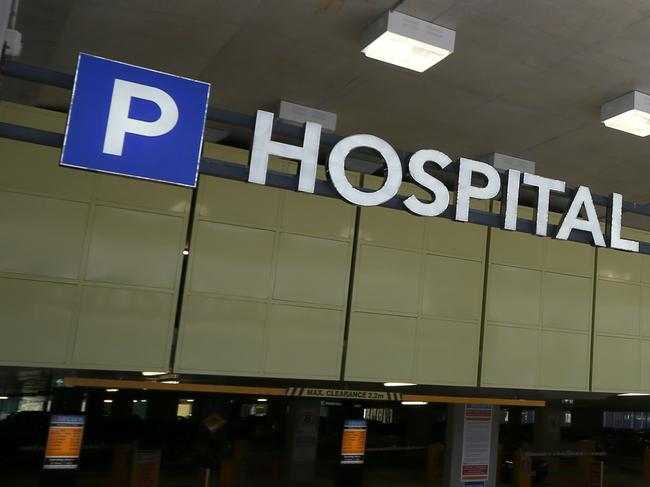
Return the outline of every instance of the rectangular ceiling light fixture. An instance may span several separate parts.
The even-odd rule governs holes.
[[[422,72],[439,62],[452,53],[454,49],[455,31],[446,28],[396,11],[388,11],[365,30],[363,37],[363,53],[368,57],[416,71]]]
[[[301,125],[307,122],[312,122],[320,124],[323,130],[333,132],[336,130],[337,114],[294,103],[281,100],[278,110],[278,120],[291,124],[297,125]]]
[[[535,174],[536,162],[500,153],[492,153],[479,159],[494,166],[498,170],[504,172],[510,169],[514,169],[526,173]]]
[[[601,109],[601,121],[607,127],[619,130],[635,135],[643,137],[650,135],[650,96],[637,91],[633,91],[604,104]]]

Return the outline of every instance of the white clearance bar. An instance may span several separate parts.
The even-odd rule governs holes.
[[[521,184],[537,188],[536,222],[535,235],[567,240],[574,229],[590,233],[593,245],[635,252],[639,252],[639,242],[622,238],[622,196],[616,192],[611,194],[607,217],[607,242],[604,237],[589,188],[583,185],[577,189],[554,235],[547,234],[550,192],[564,193],[566,186],[565,182],[511,169],[507,171],[503,203],[503,229],[516,230],[519,193]],[[358,134],[341,139],[331,150],[327,165],[329,179],[336,190],[346,201],[361,206],[375,206],[383,204],[397,195],[402,181],[402,167],[398,154],[392,146],[381,138],[366,134]],[[321,125],[311,122],[306,122],[303,146],[290,145],[271,140],[274,114],[258,110],[251,153],[248,182],[265,185],[269,156],[279,156],[300,161],[298,192],[314,193],[321,129]],[[412,194],[404,202],[405,207],[414,214],[424,216],[438,216],[448,208],[450,200],[449,190],[441,181],[425,171],[425,164],[430,163],[444,170],[452,161],[448,156],[436,150],[425,149],[414,152],[409,161],[409,172],[413,180],[432,195],[432,201],[422,201]],[[500,175],[494,167],[483,162],[461,158],[459,166],[454,220],[468,222],[471,200],[490,200],[496,197],[502,189]],[[363,191],[353,186],[347,178],[345,171],[345,158],[356,149],[372,149],[380,154],[387,166],[385,184],[376,191]],[[473,180],[475,175],[483,176],[487,183],[481,186],[475,186]],[[583,211],[586,218],[580,216]]]

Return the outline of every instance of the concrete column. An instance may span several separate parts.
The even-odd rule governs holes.
[[[174,396],[169,396],[162,394],[155,394],[150,397],[148,401],[148,418],[156,420],[171,420],[176,418],[178,402],[178,398]]]
[[[407,433],[408,443],[414,445],[420,445],[427,444],[430,442],[433,419],[431,411],[427,408],[414,407],[416,408],[404,408],[402,414],[407,413]]]
[[[465,485],[461,480],[461,470],[463,446],[465,404],[449,404],[448,407],[446,436],[445,466],[443,486],[448,487],[464,487]],[[497,463],[500,410],[499,406],[492,406],[492,418],[490,444],[489,467],[489,477],[484,487],[496,487],[496,479]]]
[[[535,410],[535,417],[533,447],[533,451],[538,452],[543,452],[558,451],[562,450],[561,445],[561,429],[560,425],[561,405],[559,402],[550,402],[550,400],[544,408],[539,408]],[[550,474],[556,473],[559,467],[559,457],[550,457],[546,459],[549,465]]]
[[[289,407],[287,427],[287,439],[286,460],[288,479],[292,482],[308,482],[313,479],[316,462],[320,413],[320,400],[294,400]]]
[[[76,390],[55,390],[49,400],[51,401],[50,410],[52,413],[59,414],[79,414],[81,410],[82,394]],[[47,400],[44,405],[44,411],[47,404]]]

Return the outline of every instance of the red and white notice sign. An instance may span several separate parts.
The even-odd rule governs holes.
[[[461,473],[461,482],[488,480],[489,468],[490,446],[492,418],[493,410],[491,405],[473,404],[474,405],[467,404],[465,408],[463,436],[463,443]]]

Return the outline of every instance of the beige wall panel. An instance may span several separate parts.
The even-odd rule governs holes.
[[[0,104],[0,120],[15,124],[54,132],[63,133],[65,129],[66,121],[67,117],[65,113],[41,109],[3,101]]]
[[[595,330],[600,333],[625,334],[639,336],[641,293],[641,286],[619,282],[599,280],[598,284],[596,304]]]
[[[353,299],[353,311],[350,326],[350,340],[356,340],[357,346],[347,346],[346,378],[350,380],[366,380],[380,382],[390,379],[413,381],[424,384],[475,385],[478,374],[478,355],[487,228],[475,225],[449,221],[445,219],[420,217],[389,209],[363,208],[361,214]],[[388,356],[388,363],[378,361],[371,350],[378,350],[380,339],[397,346],[401,353],[382,351],[377,355]],[[411,195],[414,188],[403,184],[401,194]],[[412,327],[417,330],[418,340],[410,341]],[[427,200],[426,191],[416,190],[418,197]],[[487,209],[483,202],[477,206]]]
[[[573,330],[589,332],[591,325],[591,307],[593,290],[592,285],[592,279],[547,272],[543,276],[543,294],[542,313],[543,327],[560,328],[567,330]]]
[[[65,364],[68,341],[72,335],[73,312],[77,294],[77,286],[59,283],[0,278],[0,312],[2,336],[0,340],[0,363],[9,364],[41,364],[55,366]]]
[[[638,256],[638,260],[641,260],[641,265],[642,271],[641,276],[642,282],[646,284],[650,284],[650,256],[646,255]],[[644,241],[650,241],[650,233],[642,235]]]
[[[650,287],[642,286],[641,291],[641,308],[640,312],[641,316],[640,329],[640,334],[641,336],[650,338]]]
[[[641,354],[641,384],[640,391],[650,391],[650,341],[646,340],[640,340]]]
[[[645,338],[650,336],[650,288],[646,284],[650,268],[650,256],[606,249],[598,249],[598,269],[597,298],[594,317],[595,329],[592,380],[593,390],[609,392],[650,392],[650,376],[646,369],[650,365],[649,346]],[[650,233],[624,228],[623,237],[650,242]]]
[[[218,361],[209,360],[200,333],[210,327],[215,336],[237,335],[229,322],[222,322],[218,307],[203,307],[199,326],[194,319],[183,318],[181,329],[183,347],[178,348],[176,364],[179,372],[277,377],[294,377],[335,380],[339,379],[353,231],[356,212],[353,206],[332,199],[202,176],[197,201],[185,303],[198,298],[217,300],[226,296],[250,298],[266,310],[264,318],[256,318],[244,333]],[[295,172],[295,164],[274,158],[269,165],[270,169],[287,173]],[[230,160],[227,149],[214,146],[211,157]],[[242,363],[252,353],[256,353],[261,362]],[[196,348],[202,358],[198,365],[191,356]],[[234,155],[241,163],[248,157],[245,151]],[[253,341],[254,327],[259,336],[260,343]]]
[[[340,198],[333,198],[295,191],[282,191],[282,210],[280,216],[280,227],[283,231],[319,237],[343,240],[351,240],[354,229],[354,221],[356,213],[356,207]],[[296,161],[286,160],[283,171],[293,174],[299,174],[299,165]],[[347,178],[353,185],[358,186],[359,174],[346,171]],[[325,167],[320,165],[316,170],[316,178],[321,181],[326,180]]]
[[[356,272],[356,286],[354,298],[354,303],[357,308],[412,313],[418,313],[421,259],[420,253],[363,245],[359,250],[359,260]]]
[[[168,368],[170,344],[186,227],[190,190],[59,166],[60,150],[0,139],[3,169],[0,179],[0,234],[11,235],[11,239],[0,239],[0,273],[22,274],[27,277],[37,276],[43,282],[11,280],[12,294],[17,302],[25,297],[22,286],[29,282],[32,302],[19,319],[8,317],[10,306],[0,306],[0,324],[10,319],[21,333],[3,336],[3,347],[20,353],[21,361],[11,360],[7,362],[22,365],[54,364],[59,367],[110,369]],[[0,103],[0,120],[36,128],[62,132],[65,126],[65,114],[29,107]],[[110,288],[93,287],[88,280],[111,282]],[[141,292],[137,287],[164,288],[164,293]],[[33,344],[25,351],[23,342],[31,334]],[[12,215],[4,214],[2,208],[11,208]]]
[[[595,252],[591,246],[495,229],[491,232],[490,259],[486,305],[486,320],[488,325],[485,331],[482,370],[482,384],[487,386],[520,387],[566,390],[589,390],[590,337],[593,294],[593,279]],[[518,363],[516,371],[508,369],[508,362],[502,363],[502,354],[513,354],[512,363]],[[508,324],[532,328],[530,335],[507,328]],[[533,219],[532,210],[520,208],[519,217]],[[549,221],[558,221],[558,215],[549,215]],[[509,351],[507,347],[524,349]],[[502,346],[496,344],[499,339],[503,341]],[[523,344],[523,338],[531,342]]]
[[[517,324],[531,326],[539,326],[540,296],[542,276],[541,271],[498,265],[490,265],[488,280],[488,295],[486,313],[486,320],[492,322]]]
[[[79,274],[89,208],[88,204],[0,191],[0,236],[0,272],[19,273],[61,278],[76,279]]]
[[[220,160],[222,160],[237,164],[244,165],[248,164],[249,158],[249,151],[246,150],[213,143],[204,143],[203,148],[203,157]]]
[[[479,324],[438,320],[420,319],[417,325],[417,330],[414,379],[416,383],[433,384],[442,384],[474,386],[476,382],[478,354]]]
[[[621,234],[623,238],[627,238],[642,241],[647,241],[650,236],[650,232],[632,228],[628,227],[622,227]],[[600,226],[603,227],[603,225]]]
[[[641,372],[640,341],[634,338],[628,338],[601,336],[595,336],[594,349],[592,387],[594,391],[617,392],[632,392],[640,390],[641,384]]]
[[[402,182],[398,191],[398,195],[407,196],[414,195],[423,201],[430,201],[430,197],[429,193],[418,185],[406,182]],[[386,177],[380,177],[368,175],[364,175],[363,187],[368,189],[377,190],[384,186],[386,181]],[[352,182],[351,177],[350,180]]]
[[[269,296],[275,233],[271,231],[209,222],[199,221],[192,247],[192,258],[190,280],[190,291],[263,298]]]
[[[491,261],[495,263],[526,267],[539,268],[543,267],[544,257],[544,251],[545,239],[520,232],[514,232],[496,229],[492,229],[490,250],[491,252]]]
[[[589,353],[590,345],[590,338],[588,334],[579,334],[542,330],[541,335],[540,372],[539,384],[543,387],[564,390],[583,390],[588,389],[590,361]]]
[[[185,302],[183,313],[182,335],[179,343],[181,368],[189,372],[193,371],[198,373],[206,371],[222,374],[245,375],[262,373],[264,330],[267,304],[257,302],[190,296]]]
[[[560,390],[588,390],[591,344],[593,285],[595,250],[590,246],[496,229],[491,230],[490,261],[486,299],[486,321],[490,325],[486,328],[484,342],[495,344],[495,329],[502,337],[505,347],[522,347],[532,356],[527,360],[522,356],[517,372],[508,370],[507,366],[499,367],[501,349],[495,345],[483,348],[482,384]],[[517,335],[517,340],[508,341],[505,331],[508,324],[530,327],[536,331],[526,336],[532,343],[522,344],[523,333],[510,331],[506,333]],[[519,218],[533,219],[532,210],[520,208]],[[555,223],[560,217],[552,213],[548,220]],[[518,374],[528,379],[520,380],[511,374]],[[519,351],[506,352],[518,355]],[[571,370],[562,370],[570,365]]]
[[[78,200],[89,200],[93,194],[96,182],[95,175],[87,171],[76,169],[59,167],[60,150],[54,148],[0,138],[0,153],[2,157],[2,172],[0,176],[0,187]]]
[[[338,306],[343,306],[346,301],[346,295],[349,261],[348,254],[349,244],[344,242],[284,233],[280,237],[279,253],[274,292],[274,299]]]
[[[431,252],[444,255],[480,260],[484,259],[487,228],[483,226],[473,224],[456,222],[443,218],[424,218],[426,227],[426,249]]]
[[[340,364],[344,315],[341,311],[274,304],[271,308],[267,326],[266,339],[267,343],[265,365],[266,375],[328,379],[333,380],[340,378]]]
[[[351,318],[347,354],[346,380],[374,381],[379,382],[392,380],[397,381],[413,381],[414,371],[413,351],[416,340],[416,319],[407,317],[358,312],[353,312]]]
[[[536,329],[495,325],[488,323],[484,334],[482,374],[481,383],[485,386],[535,388],[538,382],[537,376],[539,360],[538,340],[540,331]]]
[[[559,273],[583,276],[591,278],[594,273],[594,260],[595,252],[593,247],[581,243],[564,241],[548,238],[546,240],[545,263],[545,269]]]
[[[599,249],[598,264],[598,277],[636,282],[640,282],[641,278],[641,263],[637,254],[607,249]]]
[[[354,206],[335,199],[296,192],[287,191],[284,195],[284,202],[281,223],[283,229],[291,232],[323,237],[350,240],[352,236],[355,212]]]
[[[92,281],[170,289],[174,289],[183,248],[185,223],[184,218],[111,207],[97,206],[95,210],[86,275],[87,280]]]
[[[282,159],[278,158],[276,159],[284,162],[284,166],[281,170],[289,173],[293,175],[299,175],[300,163],[297,161],[289,159]],[[345,173],[348,180],[353,186],[359,186],[360,174],[352,171],[346,170]],[[316,176],[317,180],[326,181],[327,179],[327,173],[325,165],[318,164],[316,172]],[[332,201],[344,201],[341,199],[334,199],[328,198]],[[274,157],[271,157],[270,164],[272,164]],[[354,204],[349,206],[354,208]]]
[[[523,206],[519,206],[517,212],[517,217],[522,219],[535,220],[535,212],[533,208]],[[493,212],[498,213],[501,209],[501,200],[493,200],[492,202]],[[557,217],[555,213],[549,212],[549,223],[557,223]]]
[[[201,218],[244,225],[267,227],[276,225],[280,204],[281,190],[266,187],[254,184],[227,180],[211,177],[201,176],[199,182],[199,197],[197,203],[197,212]]]
[[[397,248],[419,250],[423,247],[424,227],[425,218],[414,216],[405,211],[399,211],[383,208],[364,208],[361,215],[360,232],[359,238],[364,241],[393,246]]]
[[[177,186],[108,175],[98,174],[99,183],[96,198],[101,201],[110,202],[131,206],[154,210],[177,213],[182,215],[189,210],[191,195],[191,189]]]
[[[84,367],[93,367],[132,370],[163,370],[167,368],[171,342],[171,325],[174,296],[168,293],[110,288],[95,286],[83,287],[81,305],[76,340],[73,353],[72,365]]]
[[[482,287],[483,263],[481,262],[431,255],[426,255],[424,259],[424,274],[422,300],[422,313],[431,316],[472,320],[480,321],[482,302]]]

